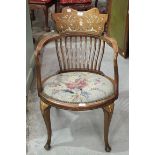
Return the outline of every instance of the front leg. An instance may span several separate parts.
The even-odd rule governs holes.
[[[108,141],[109,128],[112,116],[114,108],[114,103],[111,104],[105,107],[103,107],[104,115],[104,134],[105,148],[106,152],[110,152],[111,150],[111,148]]]
[[[51,128],[50,113],[50,107],[52,107],[42,101],[40,103],[40,107],[42,115],[44,119],[45,124],[47,129],[47,134],[48,136],[47,141],[44,147],[46,150],[50,150],[51,146],[50,147],[51,142],[51,138],[52,132]]]

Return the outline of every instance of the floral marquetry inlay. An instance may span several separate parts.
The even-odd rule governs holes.
[[[87,11],[77,11],[73,9],[69,8],[64,8],[62,11],[62,13],[56,13],[52,14],[52,16],[56,24],[57,31],[61,33],[85,33],[89,34],[100,35],[103,33],[105,24],[106,23],[108,18],[108,14],[100,14],[98,9],[97,8],[93,8]]]

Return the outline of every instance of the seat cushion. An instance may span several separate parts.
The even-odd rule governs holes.
[[[46,4],[52,2],[54,0],[29,0],[29,3],[38,4]]]
[[[113,84],[110,80],[105,77],[98,74],[87,72],[66,72],[68,73],[63,73],[56,75],[52,76],[46,80],[43,84],[43,93],[49,97],[56,100],[65,102],[74,103],[84,103],[93,102],[99,100],[104,99],[114,94],[114,91]]]
[[[74,3],[78,4],[77,3],[81,4],[90,3],[93,1],[91,0],[60,0],[60,4],[73,4],[71,3],[76,4]]]

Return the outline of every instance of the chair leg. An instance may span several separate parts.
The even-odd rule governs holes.
[[[45,19],[45,31],[48,32],[50,31],[50,28],[48,26],[48,7],[46,5],[43,10],[44,11]]]
[[[113,113],[114,107],[114,103],[111,104],[105,107],[103,107],[104,115],[104,136],[105,146],[105,150],[106,152],[110,152],[111,150],[111,148],[108,141],[109,128],[111,120]]]
[[[35,19],[35,17],[34,10],[31,10],[30,13],[30,17],[33,22]]]
[[[58,2],[55,2],[55,13],[58,13]]]
[[[58,2],[56,2],[55,7],[56,8],[55,11],[56,13],[60,13],[62,10],[61,4]]]
[[[47,104],[42,101],[40,103],[40,107],[42,115],[44,119],[45,124],[47,129],[47,134],[48,136],[47,141],[44,147],[46,150],[50,150],[51,146],[50,147],[51,141],[52,131],[51,127],[50,114],[50,109],[51,107]]]

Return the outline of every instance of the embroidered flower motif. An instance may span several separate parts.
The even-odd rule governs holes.
[[[101,82],[100,78],[96,78],[98,79],[94,79],[94,83],[95,85],[100,83]]]
[[[75,82],[72,82],[66,83],[67,88],[72,89],[77,89],[75,88],[80,89],[81,89],[85,87],[86,85],[87,87],[87,84],[86,79],[76,79]]]

